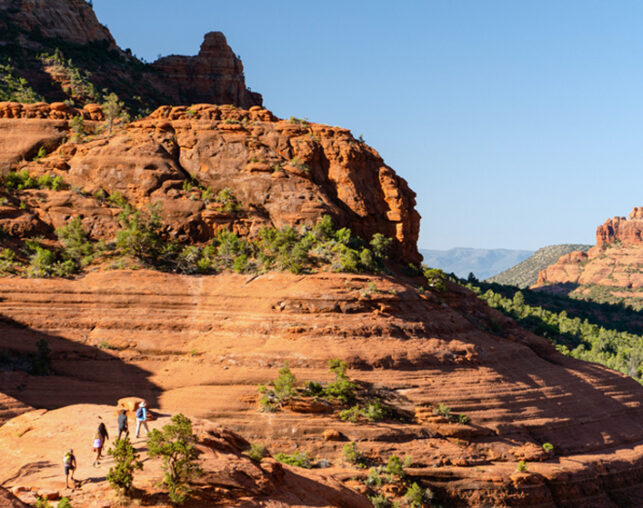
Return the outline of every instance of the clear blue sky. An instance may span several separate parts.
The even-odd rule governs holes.
[[[555,243],[594,243],[595,228],[610,216],[626,215],[643,200],[643,3],[635,0],[541,0],[537,1],[487,0],[325,1],[321,2],[246,0],[242,2],[210,0],[93,0],[99,20],[110,28],[119,45],[150,61],[167,54],[197,54],[204,32],[223,31],[231,47],[243,60],[248,86],[264,95],[264,104],[280,117],[306,117],[312,121],[348,127],[357,137],[360,133],[415,190],[422,220],[419,247],[444,250],[455,246],[532,249]]]

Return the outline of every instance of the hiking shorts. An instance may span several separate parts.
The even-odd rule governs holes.
[[[64,468],[66,477],[70,472],[72,472],[76,469],[73,466],[69,465],[65,465]]]

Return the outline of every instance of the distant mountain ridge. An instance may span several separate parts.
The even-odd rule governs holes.
[[[538,279],[539,272],[556,262],[560,257],[574,251],[587,251],[592,245],[578,244],[560,244],[543,247],[537,250],[532,256],[516,265],[494,276],[487,279],[487,282],[495,282],[501,284],[517,286],[521,288],[528,287],[536,283]]]
[[[478,279],[482,280],[497,274],[519,263],[532,255],[535,251],[504,249],[486,249],[458,247],[447,250],[437,250],[421,249],[420,253],[424,256],[424,263],[431,267],[441,269],[448,273],[454,273],[459,277],[465,278],[472,272]]]

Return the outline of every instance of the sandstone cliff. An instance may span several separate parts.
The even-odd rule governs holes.
[[[112,239],[117,225],[115,218],[121,210],[96,197],[97,190],[110,196],[119,191],[131,204],[143,209],[150,203],[160,203],[162,216],[169,229],[169,236],[185,241],[208,241],[223,227],[244,235],[255,234],[261,226],[312,225],[323,215],[331,215],[340,226],[347,226],[368,241],[376,232],[392,237],[399,261],[418,263],[420,259],[416,246],[420,218],[415,209],[415,195],[406,182],[384,163],[376,151],[357,140],[345,129],[296,120],[278,120],[267,110],[255,106],[247,110],[226,106],[161,107],[148,117],[119,128],[112,137],[90,136],[83,142],[65,141],[70,134],[69,119],[75,116],[85,116],[89,123],[103,116],[99,106],[89,106],[81,110],[58,104],[21,105],[14,103],[0,103],[0,168],[5,175],[11,169],[26,170],[34,175],[62,175],[73,189],[59,192],[25,191],[22,210],[16,201],[9,201],[0,216],[0,225],[16,236],[27,234],[29,228],[50,234],[74,216],[81,216],[84,224],[94,238]],[[237,213],[221,210],[200,191],[186,190],[191,181],[216,193],[225,188],[231,189],[239,200],[241,208]],[[40,146],[54,153],[34,162],[25,162],[35,155]]]
[[[639,309],[643,307],[643,207],[635,207],[628,217],[614,217],[598,227],[596,233],[596,245],[586,252],[578,251],[564,255],[558,261],[539,273],[538,281],[534,287],[553,292],[569,292],[573,296],[611,303],[623,302]]]
[[[246,89],[242,63],[227,44],[224,36],[219,31],[206,34],[200,53],[193,57],[168,56],[152,64],[144,63],[132,55],[131,51],[119,48],[107,28],[99,23],[91,6],[84,0],[0,0],[0,66],[0,79],[10,75],[16,80],[24,78],[26,83],[5,91],[6,99],[43,98],[49,101],[73,100],[80,105],[100,99],[102,89],[107,89],[119,95],[135,113],[164,104],[191,104],[201,102],[236,105],[247,108],[262,103],[261,95]],[[43,58],[44,52],[57,57]],[[4,92],[0,85],[0,100]]]

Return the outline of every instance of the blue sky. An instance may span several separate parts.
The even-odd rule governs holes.
[[[555,243],[594,243],[595,228],[609,217],[628,214],[634,206],[643,206],[643,30],[643,1],[541,0],[534,2],[509,0],[327,1],[314,3],[288,0],[278,2],[198,0],[180,2],[165,0],[93,0],[99,20],[110,28],[119,45],[152,62],[160,54],[197,54],[204,32],[223,31],[234,51],[242,57],[248,86],[264,95],[264,104],[280,117],[306,117],[311,121],[343,126],[364,137],[415,190],[422,220],[419,247],[433,249],[457,247],[534,249]]]

